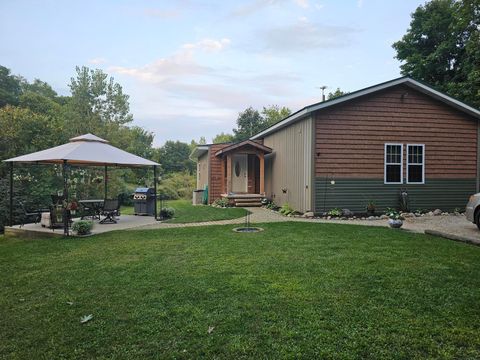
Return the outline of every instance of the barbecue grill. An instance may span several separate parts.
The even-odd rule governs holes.
[[[134,211],[135,215],[143,215],[154,216],[156,196],[153,188],[136,188],[133,198],[134,206]]]

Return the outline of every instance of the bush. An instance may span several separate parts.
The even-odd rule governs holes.
[[[76,232],[79,235],[86,235],[90,234],[91,230],[93,227],[93,223],[92,221],[80,220],[73,223],[72,230]]]
[[[217,207],[221,207],[224,208],[229,207],[229,200],[226,198],[219,198],[215,200],[212,205]]]
[[[160,210],[160,217],[164,219],[169,219],[173,217],[175,213],[175,209],[170,207],[165,207]]]
[[[191,199],[192,193],[195,188],[196,182],[195,176],[190,174],[186,172],[170,173],[161,181],[161,185],[166,191],[166,192],[170,197],[170,199],[180,199],[178,198],[187,199]]]
[[[157,189],[158,194],[162,196],[164,200],[178,200],[179,198],[179,196],[176,190],[170,187],[165,185],[160,185],[162,186],[158,186]]]
[[[391,219],[394,220],[403,220],[403,219],[400,214],[396,209],[391,208],[387,208],[385,214],[387,216]]]
[[[288,203],[284,203],[280,209],[279,212],[284,215],[286,216],[294,213],[295,211]]]
[[[329,210],[327,213],[328,216],[335,217],[339,217],[343,215],[343,211],[342,210],[338,208],[334,208],[334,209]]]

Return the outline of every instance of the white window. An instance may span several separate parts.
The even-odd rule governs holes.
[[[384,184],[403,184],[403,144],[390,144],[385,144],[384,163]]]
[[[425,180],[424,176],[425,170],[425,145],[421,144],[407,144],[407,183],[412,184],[424,184]]]

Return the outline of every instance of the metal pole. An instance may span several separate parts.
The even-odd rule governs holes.
[[[63,163],[62,169],[64,185],[64,189],[63,193],[64,197],[63,210],[64,232],[64,236],[69,236],[69,223],[67,207],[68,201],[68,194],[67,173],[67,160],[64,160]]]
[[[10,191],[9,198],[10,196],[9,203],[9,208],[10,222],[9,220],[10,226],[13,226],[13,211],[14,213],[13,204],[13,171],[14,163],[12,162],[10,162]]]
[[[107,186],[107,180],[108,176],[107,169],[107,165],[105,165],[104,170],[104,199],[107,199],[107,193],[108,195]]]
[[[157,220],[157,167],[155,164],[153,167],[154,185],[154,191],[155,199],[154,212],[155,220]]]

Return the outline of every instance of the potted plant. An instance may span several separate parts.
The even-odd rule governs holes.
[[[367,204],[366,209],[368,215],[373,216],[375,214],[376,206],[375,202],[373,200],[369,200]]]
[[[91,230],[93,226],[93,221],[80,220],[73,223],[72,230],[75,231],[77,235],[82,236],[86,236],[91,234]]]
[[[391,208],[387,208],[385,215],[387,215],[389,218],[388,223],[391,228],[400,228],[403,224],[403,220],[400,214],[397,210]]]
[[[78,201],[77,203],[76,199],[72,199],[67,205],[67,210],[69,210],[72,215],[75,215],[76,211],[78,208]]]

